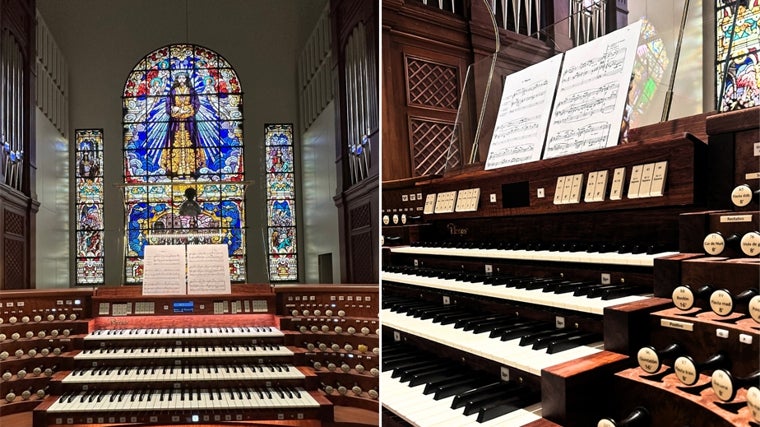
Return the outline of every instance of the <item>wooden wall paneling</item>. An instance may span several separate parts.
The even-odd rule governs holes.
[[[341,283],[377,283],[379,279],[379,250],[378,246],[379,226],[379,220],[377,213],[379,209],[378,191],[378,176],[367,178],[357,185],[335,197],[334,200],[339,212],[339,228],[342,235],[341,242]]]
[[[419,171],[415,169],[413,130],[409,125],[416,124],[425,127],[437,128],[435,134],[439,136],[444,123],[454,123],[459,98],[467,67],[472,60],[466,20],[460,16],[435,10],[419,3],[390,0],[383,2],[383,168],[383,180],[402,179],[420,175]],[[415,74],[424,68],[440,71],[456,78],[456,82],[436,80],[439,76],[430,75],[420,83],[428,83],[427,90],[423,94],[413,93],[410,99],[409,75],[420,77],[424,74]],[[439,94],[430,91],[436,83],[445,94],[455,90],[457,95],[456,106],[447,101],[441,103],[435,100]],[[415,85],[414,90],[421,89]]]

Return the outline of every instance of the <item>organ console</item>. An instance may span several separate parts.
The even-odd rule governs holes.
[[[705,116],[700,116],[635,130],[635,142],[606,149],[487,171],[467,168],[438,177],[383,183],[383,214],[392,219],[383,228],[384,246],[382,270],[384,355],[391,351],[400,364],[382,364],[382,381],[404,398],[385,397],[383,419],[390,424],[435,425],[425,419],[433,413],[474,424],[527,425],[549,422],[566,426],[594,425],[605,416],[622,421],[638,405],[648,414],[649,410],[635,402],[611,415],[604,411],[609,392],[598,384],[634,364],[641,348],[652,345],[647,327],[649,316],[672,305],[673,288],[665,295],[651,296],[659,282],[707,285],[681,281],[681,263],[696,256],[680,250],[680,216],[705,207],[707,184]],[[629,177],[633,168],[661,162],[667,165],[664,192],[650,198],[628,197],[630,180],[603,183],[598,197],[557,204],[557,195],[565,190],[561,178],[581,176],[583,182],[592,182],[588,175],[623,170]],[[485,405],[460,408],[452,400],[439,405],[432,391],[441,372],[459,372],[466,369],[465,377],[486,378],[483,382],[463,386],[453,396],[477,394],[479,387],[490,387]],[[644,356],[654,374],[685,351],[659,342]],[[393,214],[422,214],[422,221],[393,225]],[[469,198],[477,193],[476,209],[456,209],[458,196]],[[509,400],[510,412],[495,403]],[[620,422],[614,425],[639,425],[632,421]],[[419,372],[431,375],[419,378],[413,376]],[[443,195],[444,207],[435,202]],[[490,416],[493,405],[500,407]]]
[[[392,395],[383,399],[383,420],[390,425],[428,426],[446,418],[468,425],[633,425],[748,426],[757,421],[757,388],[750,387],[757,371],[760,309],[758,246],[760,223],[756,194],[760,177],[756,154],[758,108],[743,112],[698,116],[631,130],[631,144],[484,172],[475,166],[439,175],[383,183],[383,248],[382,291],[383,351],[390,359],[381,366],[381,379]],[[630,178],[619,183],[604,182],[600,198],[571,197],[572,204],[563,202],[566,178],[581,176],[578,193],[583,196],[600,171],[630,177],[641,165],[667,163],[664,191],[650,198],[630,197]],[[736,390],[729,408],[710,386],[713,375],[722,390]],[[486,389],[482,406],[475,400],[460,408],[457,404],[482,388]],[[451,395],[436,397],[437,387],[451,381]],[[458,198],[476,199],[471,208],[458,209]],[[422,218],[405,224],[392,220],[400,214]]]
[[[234,285],[231,295],[142,296],[140,287],[110,287],[80,290],[8,292],[0,296],[4,359],[0,361],[2,399],[0,416],[29,413],[34,427],[72,425],[148,425],[272,423],[316,426],[337,421],[376,426],[379,394],[377,362],[378,298],[377,286],[304,286]],[[293,326],[305,320],[300,314],[309,314],[308,322],[330,328],[314,332]],[[332,344],[323,350],[308,350],[305,342]],[[320,367],[320,363],[338,366],[330,370]],[[328,394],[325,384],[333,386],[337,391]]]
[[[664,360],[659,368],[646,356],[640,367],[621,370],[614,375],[610,394],[616,396],[605,401],[621,417],[633,404],[647,408],[655,425],[726,426],[757,426],[757,391],[760,330],[756,316],[760,283],[760,264],[751,243],[759,227],[757,202],[753,195],[760,181],[757,157],[752,154],[760,140],[757,121],[749,118],[758,115],[758,108],[716,115],[706,118],[710,158],[728,160],[721,168],[712,163],[708,174],[713,180],[706,195],[709,209],[682,213],[679,217],[679,255],[655,263],[655,275],[664,279],[654,281],[655,297],[671,297],[672,306],[651,312],[645,321],[649,342],[639,353],[651,356],[653,348],[662,348],[677,343],[682,352],[677,359]],[[666,280],[660,271],[679,271]],[[737,201],[737,194],[747,198]],[[703,244],[718,241],[717,245]]]

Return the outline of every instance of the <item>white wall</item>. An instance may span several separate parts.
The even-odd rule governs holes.
[[[117,0],[102,1],[94,0],[38,0],[37,6],[69,64],[70,128],[104,128],[105,177],[106,284],[120,284],[123,276],[123,210],[120,190],[117,186],[122,180],[122,157],[121,96],[127,74],[144,55],[164,45],[181,42],[189,42],[209,48],[224,56],[237,71],[244,92],[246,180],[253,181],[247,192],[247,214],[248,282],[267,282],[266,263],[262,235],[266,225],[263,174],[263,124],[275,122],[298,123],[296,71],[296,58],[327,0],[280,0],[258,1],[234,0]],[[308,239],[310,229],[302,229],[303,238]],[[296,135],[303,131],[296,127]],[[334,147],[328,153],[334,156]]]
[[[70,283],[69,275],[72,250],[69,243],[69,212],[76,196],[69,194],[69,148],[68,143],[43,113],[36,108],[36,134],[37,142],[36,159],[37,165],[36,182],[37,200],[41,203],[36,218],[36,285],[37,289],[68,287]]]
[[[301,158],[302,184],[299,190],[303,206],[303,228],[310,231],[301,242],[301,247],[309,256],[304,258],[305,282],[310,283],[319,283],[318,254],[332,253],[332,274],[334,283],[340,283],[340,256],[338,244],[339,226],[334,203],[332,199],[336,192],[337,184],[334,149],[335,145],[335,102],[331,101],[303,135]]]

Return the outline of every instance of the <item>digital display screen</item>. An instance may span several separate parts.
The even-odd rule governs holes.
[[[173,313],[192,313],[194,309],[194,301],[174,301],[173,304]]]

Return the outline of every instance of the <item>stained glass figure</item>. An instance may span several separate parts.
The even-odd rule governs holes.
[[[760,105],[760,61],[758,56],[760,48],[760,30],[757,25],[760,18],[760,0],[716,0],[716,79],[717,85],[716,96],[723,98],[718,100],[719,111],[728,111],[742,109]]]
[[[228,244],[232,282],[244,282],[246,278],[245,255],[245,224],[242,91],[236,72],[226,60],[209,49],[191,44],[173,44],[153,51],[140,60],[127,77],[123,94],[123,137],[126,222],[126,243],[125,278],[127,283],[140,283],[142,279],[142,260],[145,243],[219,243]],[[188,194],[193,194],[192,216],[188,214]]]
[[[271,281],[293,281],[298,279],[298,272],[296,235],[295,200],[295,185],[293,157],[293,127],[289,124],[271,124],[265,126],[266,171],[268,222],[267,244],[269,255],[269,276]]]
[[[104,284],[104,256],[103,239],[104,235],[103,206],[103,129],[76,129],[75,134],[75,172],[76,200],[75,204],[76,214],[76,285],[83,285]]]

